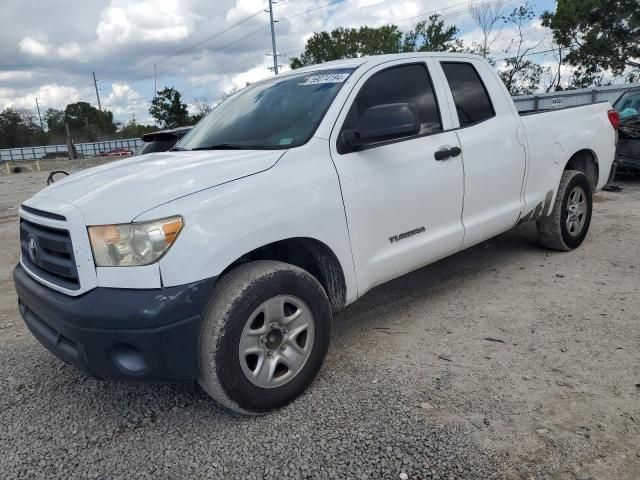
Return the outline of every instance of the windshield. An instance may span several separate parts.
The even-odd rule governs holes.
[[[623,119],[635,116],[640,112],[640,90],[635,90],[624,93],[614,104],[614,109],[619,112],[621,120]]]
[[[245,88],[220,104],[191,131],[177,146],[185,150],[234,148],[243,149],[285,149],[299,146],[307,142],[312,136],[337,93],[354,69],[340,68],[279,77]]]

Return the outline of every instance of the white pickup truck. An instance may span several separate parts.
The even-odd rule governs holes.
[[[283,406],[301,394],[317,375],[329,346],[333,313],[356,300],[374,287],[508,230],[523,221],[536,221],[543,246],[568,251],[582,244],[592,218],[592,193],[606,183],[615,153],[617,115],[606,103],[520,116],[496,72],[481,58],[465,54],[414,53],[342,60],[297,70],[251,85],[223,102],[170,151],[126,159],[77,173],[49,186],[25,202],[20,209],[21,260],[13,273],[20,311],[32,333],[58,357],[101,379],[198,382],[219,404],[240,413],[259,413]]]

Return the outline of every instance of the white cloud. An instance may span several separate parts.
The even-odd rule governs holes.
[[[57,53],[61,58],[68,59],[74,58],[78,59],[81,53],[81,49],[80,45],[76,42],[68,42],[61,45],[56,49]]]
[[[109,45],[114,42],[122,44],[127,43],[163,42],[172,42],[185,39],[189,36],[191,29],[190,21],[185,15],[184,5],[176,0],[148,0],[136,1],[112,0],[108,6],[103,10],[96,31],[98,42],[104,45]]]
[[[230,24],[238,22],[249,16],[254,14],[265,8],[266,2],[262,0],[237,0],[237,2],[233,8],[229,9],[225,19],[227,24]]]
[[[79,100],[95,102],[91,73],[95,69],[103,105],[111,110],[119,120],[127,120],[134,113],[138,119],[146,118],[153,91],[154,62],[157,66],[158,89],[171,85],[183,93],[183,101],[188,102],[195,97],[207,97],[214,103],[222,91],[273,75],[267,68],[272,62],[264,54],[272,49],[268,25],[267,0],[103,0],[96,2],[66,0],[68,7],[61,8],[40,0],[19,0],[25,5],[20,8],[11,6],[17,15],[21,9],[34,9],[34,16],[25,17],[20,26],[0,30],[0,98],[0,108],[9,102],[33,108],[35,96],[47,99],[47,106],[64,107],[67,103]],[[307,39],[314,33],[339,27],[377,26],[392,23],[406,31],[435,11],[442,14],[447,25],[456,25],[461,28],[466,43],[479,40],[478,32],[472,25],[461,0],[393,0],[346,0],[327,7],[329,0],[291,0],[274,5],[275,18],[280,21],[275,26],[279,51],[290,55],[279,60],[286,70],[292,56],[300,55]],[[537,19],[527,26],[527,41],[544,38],[545,32]],[[505,27],[502,38],[494,46],[494,58],[509,56],[502,52],[513,33]],[[71,12],[82,17],[82,22],[67,23],[65,28],[60,28]],[[253,18],[228,31],[224,29],[255,14]]]
[[[241,89],[247,86],[248,83],[254,83],[268,77],[273,75],[265,66],[262,62],[260,65],[255,66],[244,72],[235,75],[223,77],[218,83],[218,84],[222,91],[227,91],[233,88]]]
[[[146,112],[149,106],[148,102],[135,90],[129,84],[119,83],[113,83],[111,86],[111,91],[103,101],[104,107],[112,111],[117,116],[129,115]]]
[[[21,51],[27,54],[37,56],[42,56],[46,55],[49,49],[48,45],[37,40],[29,36],[26,36],[20,40],[18,45]]]
[[[35,102],[37,97],[42,112],[48,108],[64,108],[67,104],[79,101],[79,93],[76,88],[53,83],[40,86],[36,91],[24,93],[14,89],[6,89],[0,90],[0,108],[10,107],[30,109],[33,110],[35,106]]]
[[[31,71],[0,71],[0,82],[25,81],[31,80],[33,76]]]

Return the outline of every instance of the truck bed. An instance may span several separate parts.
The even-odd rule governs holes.
[[[556,192],[548,189],[557,184],[568,159],[577,153],[592,155],[598,164],[596,189],[602,188],[608,179],[613,158],[610,153],[615,149],[615,134],[607,115],[612,106],[607,102],[600,102],[592,104],[532,112],[521,112],[521,118],[527,139],[527,169],[525,183],[525,211],[535,209],[541,202],[548,207],[552,204]],[[603,132],[609,133],[603,136]]]
[[[597,102],[589,104],[579,105],[575,105],[563,107],[555,108],[551,108],[532,110],[523,110],[518,112],[520,116],[525,116],[534,115],[538,114],[571,109],[586,107],[599,104],[610,104],[606,101],[601,102]]]

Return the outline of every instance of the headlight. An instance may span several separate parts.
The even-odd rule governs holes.
[[[169,248],[174,242],[182,228],[183,222],[181,217],[172,217],[148,222],[114,225],[88,226],[90,241],[96,266],[140,266],[152,263],[159,259]]]

